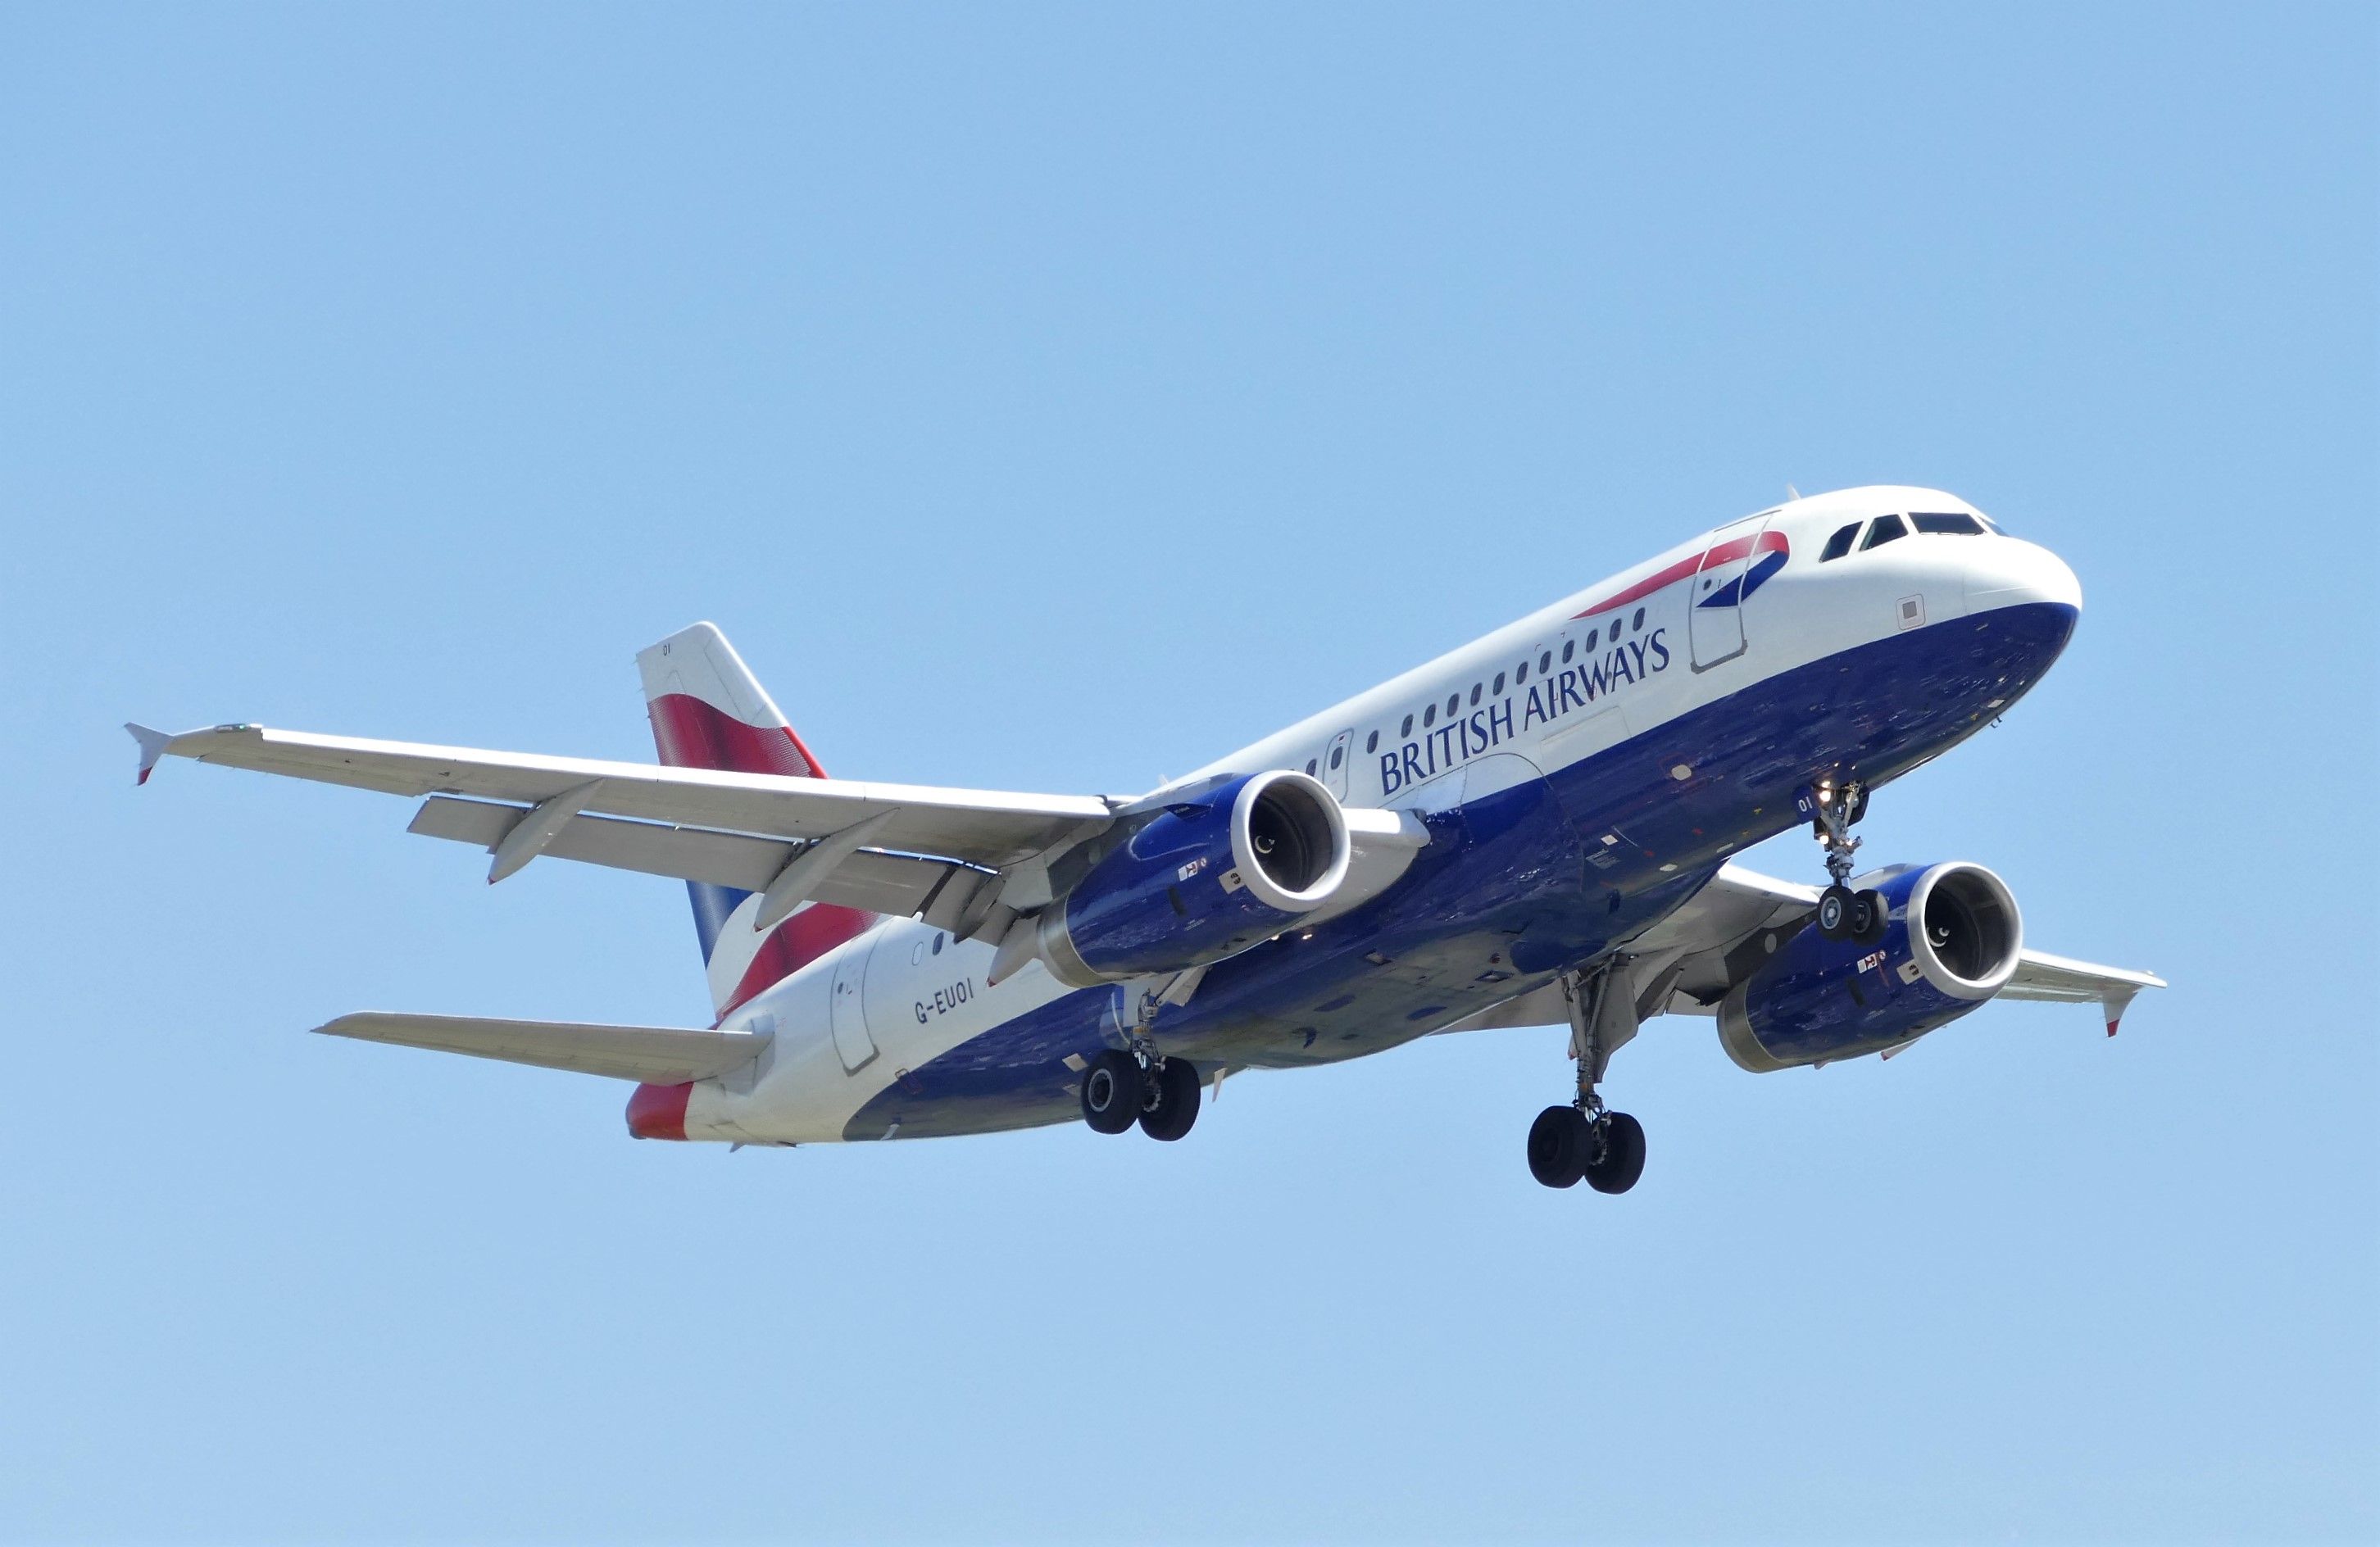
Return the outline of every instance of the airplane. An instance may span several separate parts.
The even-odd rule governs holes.
[[[1337,1063],[1436,1033],[1566,1023],[1575,1077],[1528,1129],[1525,1158],[1538,1183],[1625,1193],[1645,1166],[1643,1126],[1602,1099],[1610,1058],[1658,1015],[1710,1018],[1726,1056],[1755,1073],[1899,1052],[1998,997],[2100,1004],[2107,1035],[2153,975],[2033,950],[2010,886],[1970,861],[1889,864],[1855,876],[1853,828],[1880,790],[2000,719],[2060,657],[2080,618],[2080,583],[2063,561],[1943,490],[1883,485],[1803,497],[1727,524],[1141,795],[1031,794],[833,779],[716,626],[698,622],[638,656],[658,765],[477,750],[226,725],[173,735],[133,724],[142,784],[166,755],[420,798],[409,831],[485,849],[492,884],[546,856],[684,879],[716,1012],[707,1030],[356,1012],[317,1031],[633,1081],[625,1121],[634,1138],[773,1146],[973,1134],[1063,1122],[1178,1142],[1228,1074]],[[1823,886],[1757,875],[1729,856],[1804,824],[1821,849]]]

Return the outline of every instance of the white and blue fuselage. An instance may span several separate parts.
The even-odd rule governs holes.
[[[1273,768],[1308,771],[1348,806],[1411,813],[1427,832],[1393,883],[1343,912],[1327,911],[1205,970],[1186,1001],[1145,1009],[1138,983],[1070,988],[1038,961],[992,985],[993,947],[914,919],[884,920],[734,1009],[722,1029],[770,1033],[762,1057],[731,1074],[695,1082],[685,1107],[686,1138],[789,1144],[977,1132],[1076,1118],[1081,1070],[1134,1031],[1202,1072],[1317,1064],[1363,1056],[1451,1026],[1642,934],[1703,888],[1730,854],[1800,823],[1795,792],[1828,780],[1880,786],[1984,727],[2036,682],[2067,644],[2080,612],[2079,584],[2056,554],[1999,532],[1971,505],[1940,490],[1879,486],[1804,499],[1718,528],[1207,766],[1179,788]]]

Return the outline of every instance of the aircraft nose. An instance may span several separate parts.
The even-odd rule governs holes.
[[[2078,578],[2063,560],[2046,547],[2013,538],[1997,537],[1966,546],[1965,593],[1969,614],[2007,607],[2041,603],[2063,606],[2079,613],[2082,598]]]

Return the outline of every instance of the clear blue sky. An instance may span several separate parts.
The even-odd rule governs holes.
[[[2377,176],[2374,10],[1181,7],[12,6],[0,20],[0,516],[6,522],[8,1115],[0,1123],[0,1537],[14,1539],[2372,1539],[2380,1522],[2380,1151],[2373,996]],[[360,1007],[698,1024],[707,1009],[680,888],[553,863],[492,890],[467,852],[405,836],[406,802],[177,765],[137,794],[123,720],[226,721],[613,756],[649,755],[631,653],[698,617],[723,624],[836,773],[1048,791],[1136,791],[1785,490],[1937,483],[2069,557],[2088,601],[2068,658],[2005,724],[1878,801],[1868,855],[1985,861],[2014,884],[2037,945],[2168,974],[2111,1043],[2082,1008],[1991,1006],[1898,1060],[1753,1077],[1726,1061],[1706,1021],[1661,1021],[1617,1059],[1609,1091],[1651,1133],[1645,1182],[1623,1200],[1540,1190],[1522,1166],[1524,1125],[1568,1081],[1559,1031],[1445,1037],[1339,1070],[1238,1079],[1179,1147],[1047,1132],[778,1154],[629,1142],[616,1084],[303,1035]],[[1759,857],[1806,879],[1815,855],[1798,837]]]

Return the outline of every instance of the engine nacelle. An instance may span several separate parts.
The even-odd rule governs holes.
[[[1104,855],[1039,916],[1039,955],[1059,981],[1079,987],[1218,961],[1279,933],[1299,916],[1330,901],[1347,877],[1353,845],[1340,804],[1323,783],[1300,772],[1275,770],[1230,780],[1186,802],[1167,806]]]
[[[1896,866],[1862,879],[1890,904],[1889,923],[1874,943],[1826,939],[1814,926],[1767,935],[1768,959],[1726,995],[1718,1016],[1721,1044],[1738,1066],[1756,1073],[1880,1051],[1938,1027],[1988,1001],[2014,974],[2022,945],[2022,920],[2011,892],[1993,872],[1970,863],[1949,863],[1925,866]]]

